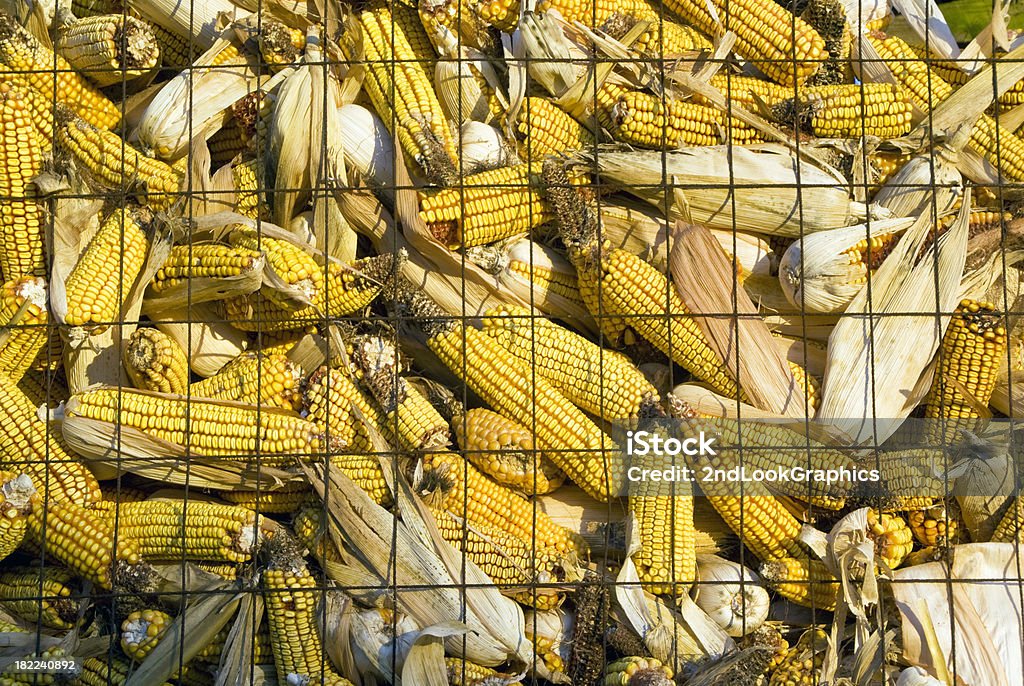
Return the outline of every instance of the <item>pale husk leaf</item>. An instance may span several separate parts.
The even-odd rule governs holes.
[[[402,683],[429,686],[447,686],[449,682],[444,658],[445,654],[444,640],[450,638],[456,638],[465,634],[470,630],[467,626],[459,622],[452,621],[426,628],[420,632],[413,642],[401,671]]]
[[[212,159],[206,140],[201,134],[193,138],[189,151],[191,156],[188,169],[189,178],[183,181],[182,187],[190,191],[186,215],[191,218],[230,210],[235,206],[236,200],[235,188],[232,172],[232,164],[223,165],[211,176]]]
[[[172,338],[187,352],[190,369],[200,376],[207,377],[214,375],[226,364],[234,359],[248,348],[249,342],[246,335],[222,320],[208,302],[188,308],[162,311],[154,321],[155,327]]]
[[[966,432],[964,438],[965,453],[959,474],[954,482],[951,493],[956,499],[964,525],[974,541],[987,541],[991,539],[996,527],[1013,500],[1015,492],[1014,477],[1014,460],[1010,457],[1005,440],[994,440],[990,438],[981,438]]]
[[[954,59],[959,56],[960,50],[956,40],[951,31],[948,24],[935,0],[891,0],[892,5],[900,14],[923,44],[927,44],[931,50],[944,59]]]
[[[910,159],[873,197],[873,203],[890,210],[895,217],[912,217],[931,207],[936,208],[940,215],[952,210],[957,202],[962,199],[963,189],[962,176],[956,165],[959,155],[942,144],[934,148],[934,154],[923,154]]]
[[[218,28],[222,13],[231,19],[240,20],[249,14],[228,0],[210,0],[209,2],[184,4],[173,0],[130,0],[127,4],[144,18],[166,29],[182,38],[194,40],[200,49],[206,50],[212,46],[220,33]]]
[[[222,650],[214,683],[217,686],[246,686],[249,682],[252,666],[253,652],[252,648],[256,640],[256,630],[260,627],[265,609],[263,597],[257,593],[246,593],[242,598]]]

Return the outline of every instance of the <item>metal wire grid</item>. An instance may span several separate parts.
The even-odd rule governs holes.
[[[111,593],[83,593],[81,597],[76,597],[75,601],[85,601],[93,604],[96,617],[100,618],[99,623],[111,636],[107,655],[112,657],[119,652],[117,639],[120,621],[124,614],[122,607],[135,607],[139,601],[132,593],[119,590],[116,585]],[[411,323],[398,316],[384,314],[378,305],[369,316],[370,322],[384,324],[390,327],[396,332],[392,342],[399,346],[406,343],[405,334],[412,329]],[[122,489],[140,481],[122,474],[115,480],[104,484],[108,497],[119,497]],[[402,593],[415,590],[415,587],[399,586],[394,575],[387,589],[388,601],[396,607],[402,607]],[[1008,195],[1012,194],[1018,189],[1018,184],[1007,181],[1003,181],[989,189],[999,200],[1001,205]],[[119,193],[103,193],[96,196],[114,205],[123,205],[128,202],[131,195],[130,189],[123,187]],[[617,561],[609,558],[608,550],[612,546],[606,545],[602,555],[596,557],[592,560],[602,569],[613,569]],[[729,556],[749,567],[756,567],[756,562],[743,547],[737,547],[734,555]],[[326,604],[324,600],[328,592],[338,590],[335,584],[319,583],[316,590],[321,596],[321,615],[326,613]],[[673,66],[666,60],[658,60],[658,65],[662,90],[663,106],[666,99],[665,90],[667,70]],[[355,187],[347,188],[339,187],[337,179],[326,182],[322,185],[313,189],[314,193],[319,192],[328,193],[338,190],[355,190]],[[48,557],[45,548],[37,561],[31,563],[41,571],[48,566],[58,564]],[[455,390],[465,406],[469,407],[474,402],[467,388],[460,384]],[[264,196],[280,193],[282,189],[273,189],[267,178],[261,178],[260,194]],[[189,473],[186,460],[186,476],[183,488],[186,501],[195,495],[189,478]],[[258,136],[256,143],[257,159],[264,159],[267,151],[267,142]],[[41,624],[38,626],[36,651],[41,652],[44,647],[43,637],[49,633]],[[203,592],[189,591],[178,594],[182,603],[195,601]],[[734,312],[708,313],[700,316],[726,318],[736,322],[739,317]],[[663,185],[667,188],[670,184],[667,169],[667,152],[662,152]],[[394,452],[385,454],[396,473],[399,469],[399,457],[405,457]],[[814,621],[828,624],[828,614],[812,608],[812,617]],[[896,616],[895,609],[887,598],[882,598],[882,611],[890,616]],[[183,193],[186,199],[200,195],[192,186],[192,182],[190,178]],[[601,191],[606,189],[598,177],[594,183],[597,192],[597,203],[601,203],[604,197]],[[258,32],[264,15],[263,1],[259,0],[257,4],[257,30]],[[463,323],[472,324],[478,313],[464,310],[462,317]],[[671,386],[681,380],[679,371],[669,365]],[[242,589],[243,592],[256,594],[267,593],[256,584]],[[189,46],[191,63],[202,51],[192,42]],[[32,600],[41,604],[46,598],[43,593],[41,576],[38,593]],[[258,573],[263,563],[258,559],[247,566],[251,572]],[[800,201],[799,206],[801,224],[805,212],[814,212],[816,208],[806,207]],[[610,503],[607,512],[609,520],[615,519],[615,509],[620,505],[616,503]],[[339,65],[324,60],[316,65],[323,68],[325,72]],[[603,578],[600,583],[605,588],[614,591],[614,582],[609,578]],[[253,349],[259,350],[262,346],[261,341],[263,334],[260,330],[255,337]],[[255,464],[261,465],[265,455],[258,450],[253,456]],[[935,316],[937,324],[945,316],[950,316],[952,312],[941,312],[936,308]],[[535,582],[529,585],[534,592],[542,590],[548,585]],[[670,196],[666,193],[666,205],[661,208],[664,218],[668,221],[668,205]],[[529,424],[531,429],[536,430],[535,422],[536,417],[519,418]],[[471,586],[460,584],[456,586],[463,598]],[[120,95],[122,99],[128,95],[128,83],[122,83]],[[602,154],[603,148],[595,146],[591,152],[596,158]],[[59,327],[51,321],[47,326],[50,333],[54,334]],[[187,621],[181,628],[181,634],[186,637],[190,630]],[[177,72],[181,69],[187,69],[191,72],[190,65],[174,65],[173,71]],[[792,143],[798,152],[802,143],[798,135]],[[573,589],[573,584],[557,583],[553,587]],[[1005,263],[1006,241],[1001,242],[1000,249],[1004,255],[1004,271],[1006,268]],[[349,323],[356,324],[363,322],[362,317],[349,318]],[[806,323],[804,320],[804,353],[807,353],[806,343],[807,337]],[[997,101],[994,116],[999,121],[1001,109]],[[739,210],[734,196],[731,209],[734,215]],[[1020,316],[1020,312],[1004,312],[1005,317]],[[323,455],[309,455],[311,461],[322,460]],[[867,165],[867,153],[862,150],[862,163]],[[867,285],[869,295],[872,288],[871,277],[869,274]],[[604,349],[606,342],[599,333],[598,341]],[[665,12],[663,7],[659,7],[662,11],[659,18],[662,23],[665,19]],[[733,286],[735,299],[740,284],[734,282]],[[736,248],[736,229],[734,220],[733,232],[734,236],[734,253]],[[956,654],[951,657],[954,663],[953,673],[956,677]],[[1004,302],[1009,302],[1009,293],[1005,291],[1004,281]],[[806,186],[797,185],[796,191],[799,195]],[[950,623],[955,633],[957,625],[950,616]],[[184,557],[180,562],[181,570],[185,569],[186,561]],[[408,188],[393,184],[393,191]],[[392,626],[397,631],[397,616],[394,616]],[[128,380],[123,378],[123,369],[120,384],[128,385]],[[326,26],[321,26],[321,35],[327,35]],[[1012,352],[1008,346],[1007,361],[1009,364]],[[186,206],[187,218],[192,220],[187,203]],[[47,425],[48,431],[57,431],[53,425]],[[688,192],[700,192],[699,188],[689,188]],[[187,319],[184,323],[191,329],[192,322]],[[596,98],[597,87],[595,83],[592,95]],[[12,563],[8,560],[0,564],[6,567]],[[464,254],[461,259],[465,270],[466,259]],[[111,322],[111,326],[120,326],[122,322]],[[397,557],[392,558],[392,568],[394,569]],[[879,350],[875,354],[884,355],[887,351]],[[324,320],[323,325],[338,323]],[[743,354],[743,350],[737,349],[737,357]],[[869,234],[871,221],[869,217],[867,221]],[[190,307],[192,298],[190,290],[188,301]],[[465,296],[465,283],[462,282],[463,296]],[[253,679],[256,675],[255,665],[252,670]],[[122,128],[119,132],[123,135],[128,132]],[[534,512],[536,517],[537,510],[536,503],[534,503]],[[935,179],[933,162],[932,169],[932,178]],[[742,461],[743,449],[741,445],[740,455]],[[259,627],[253,626],[253,635]],[[868,192],[867,184],[865,184],[864,193]],[[800,160],[798,155],[797,164],[799,170]],[[326,517],[326,509],[320,514]],[[952,597],[951,587],[947,594]],[[231,594],[239,592],[233,588]],[[599,312],[598,318],[605,316]],[[808,464],[810,457],[808,444]],[[957,641],[953,641],[954,651]],[[536,547],[536,540],[531,542]],[[998,62],[994,68],[999,69]],[[190,139],[192,138],[190,124]],[[947,586],[952,585],[947,580]],[[125,458],[126,462],[132,458]],[[468,536],[468,529],[464,532]],[[261,63],[260,70],[264,69]],[[56,93],[53,98],[56,102]],[[321,621],[327,618],[322,616]],[[570,605],[572,596],[570,592]],[[727,8],[726,17],[729,13]],[[595,62],[599,59],[594,57]],[[731,111],[729,113],[731,122]],[[260,490],[258,485],[256,491]],[[397,244],[393,247],[398,248]]]

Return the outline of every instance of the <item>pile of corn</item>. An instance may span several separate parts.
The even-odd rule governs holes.
[[[846,419],[897,419],[884,438],[958,443],[994,414],[1022,411],[1008,378],[1024,369],[1009,304],[1017,294],[1015,184],[1024,181],[1024,140],[1000,113],[1024,100],[1024,73],[980,103],[970,68],[885,31],[889,15],[855,1],[547,0],[370,0],[366,2],[74,0],[69,4],[9,2],[0,17],[0,469],[0,683],[512,684],[523,679],[576,684],[809,684],[854,674],[852,631],[826,636],[841,595],[838,569],[801,532],[856,520],[874,549],[875,574],[942,559],[960,542],[1020,541],[1024,504],[1011,495],[980,509],[905,448],[881,460],[836,441]],[[742,446],[790,448],[742,453],[748,468],[878,466],[886,486],[869,494],[848,484],[712,483],[666,485],[628,477],[628,467],[666,467],[626,456],[624,431],[668,419],[690,436],[706,430],[732,448],[684,459],[694,471],[737,467]],[[896,642],[876,665],[878,684],[906,667]],[[927,312],[894,331],[864,312]],[[616,578],[641,584],[634,605],[610,587]],[[729,425],[736,418],[787,418],[789,426]],[[814,417],[836,430],[808,435],[793,427]],[[928,419],[924,436],[896,429],[910,416]],[[745,315],[727,331],[702,315]],[[880,327],[851,332],[844,311]]]

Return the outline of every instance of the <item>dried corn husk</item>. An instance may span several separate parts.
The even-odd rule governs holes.
[[[896,686],[946,686],[943,682],[929,674],[919,667],[907,667],[901,671],[896,681]]]
[[[248,13],[227,0],[211,0],[202,2],[184,4],[175,0],[129,0],[127,4],[144,18],[164,28],[178,36],[195,42],[202,51],[210,48],[218,38],[221,15],[225,14],[228,20],[242,20]]]
[[[173,310],[164,310],[154,321],[156,328],[174,339],[187,354],[190,368],[198,375],[204,377],[213,376],[226,364],[237,357],[248,348],[249,343],[246,335],[221,319],[214,308],[209,304],[201,304],[188,309],[184,307]]]
[[[781,146],[765,145],[752,148],[710,146],[673,151],[603,152],[594,157],[582,152],[579,156],[610,181],[659,209],[669,205],[669,219],[691,221],[713,228],[782,236],[792,236],[856,224],[868,218],[883,218],[890,215],[887,210],[867,206],[851,199],[846,181],[803,160],[798,165],[796,156]],[[680,206],[675,194],[676,190],[684,192],[686,207]],[[698,192],[685,192],[692,187],[701,188]],[[663,172],[670,184],[663,183]]]
[[[545,652],[557,655],[565,665],[569,663],[575,618],[575,614],[563,608],[557,608],[552,610],[545,611],[527,610],[524,615],[526,636],[537,645],[543,645]]]
[[[959,287],[965,261],[970,195],[968,191],[959,215],[947,232],[929,244],[929,236],[934,226],[934,217],[927,211],[907,231],[873,278],[869,302],[867,289],[862,290],[848,306],[846,313],[866,316],[842,317],[829,338],[828,359],[817,418],[837,424],[858,441],[868,438],[877,430],[874,440],[881,441],[891,435],[924,395],[930,385],[929,367],[950,319],[946,316],[936,322],[936,311],[951,313],[959,301]]]
[[[348,169],[357,173],[368,183],[383,194],[393,202],[393,187],[395,182],[394,169],[395,152],[393,140],[384,123],[374,112],[358,104],[350,103],[340,107],[339,122],[344,133],[344,150],[345,162]]]
[[[956,467],[958,474],[951,491],[960,507],[960,515],[973,541],[989,541],[1003,515],[1011,505],[1015,494],[1014,483],[1014,461],[1010,456],[1004,439],[980,438],[965,431],[964,439],[963,462]]]
[[[795,307],[809,312],[832,313],[842,312],[865,286],[868,273],[861,262],[852,260],[846,252],[862,241],[906,231],[915,222],[913,217],[879,221],[815,233],[805,237],[791,244],[782,257],[779,268],[779,282],[788,301]]]
[[[757,629],[768,616],[770,600],[756,573],[740,564],[712,555],[697,555],[698,582],[694,587],[694,602],[704,611],[731,637],[741,637]]]
[[[360,609],[349,602],[340,615],[337,632],[325,633],[325,648],[343,673],[363,675],[372,678],[378,678],[384,683],[395,683],[395,673],[401,674],[407,657],[420,628],[408,615],[385,609]]]
[[[876,205],[887,208],[897,217],[909,217],[916,216],[929,207],[936,207],[940,215],[952,210],[963,194],[963,177],[955,165],[959,154],[944,144],[927,153],[913,157],[896,172],[875,195],[872,200]]]
[[[465,175],[515,164],[518,160],[513,147],[507,144],[501,132],[493,126],[477,121],[466,121],[461,128],[460,147],[462,168]]]

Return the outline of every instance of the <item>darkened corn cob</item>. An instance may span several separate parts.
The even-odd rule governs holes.
[[[130,81],[150,73],[157,68],[160,62],[160,47],[148,24],[132,16],[121,14],[107,14],[78,19],[60,28],[54,49],[75,69],[98,86],[103,87],[124,81]]]
[[[31,499],[36,492],[31,479],[27,474],[20,474],[0,470],[0,561],[4,560],[20,546],[25,537],[27,526],[27,517],[32,508]]]
[[[8,568],[0,574],[0,607],[27,621],[52,629],[65,630],[72,628],[77,617],[79,590],[73,589],[74,573],[51,562],[43,566]]]
[[[120,138],[116,133],[98,128],[76,116],[64,107],[57,107],[55,141],[78,164],[81,171],[90,174],[100,185],[115,191],[127,191],[136,194],[154,210],[166,209],[173,203],[179,190],[181,175],[164,162],[145,156]]]
[[[269,20],[262,23],[259,36],[259,45],[260,53],[265,63],[273,69],[278,69],[293,63],[302,55],[306,45],[305,31],[289,27],[279,21]]]
[[[458,443],[466,457],[472,464],[499,483],[529,494],[542,494],[552,492],[564,482],[564,475],[552,462],[535,449],[532,432],[526,427],[486,408],[475,408],[452,418],[452,426]]]
[[[926,509],[947,495],[946,488],[948,484],[942,477],[937,475],[936,467],[940,466],[941,453],[933,449],[919,449],[897,450],[881,452],[876,458],[869,458],[868,463],[873,467],[877,464],[880,475],[879,484],[886,496],[882,508],[885,512]]]
[[[120,122],[120,113],[116,106],[70,67],[65,59],[45,47],[10,15],[3,12],[0,16],[0,70],[14,73],[15,78],[32,87],[46,98],[70,107],[85,121],[94,126],[110,130]]]
[[[189,371],[187,354],[176,341],[157,329],[147,327],[138,329],[132,333],[124,348],[124,366],[133,383],[137,388],[159,392],[183,394],[187,391],[189,383]]]
[[[240,357],[229,363],[215,375],[190,385],[187,392],[195,397],[234,401],[255,405],[292,410],[299,410],[302,404],[300,387],[303,375],[300,367],[282,355],[263,355],[255,353],[244,353]]]
[[[593,147],[594,141],[593,135],[568,114],[548,99],[539,97],[526,97],[519,109],[516,120],[517,130],[521,139],[519,147],[521,157],[528,162],[538,162],[550,155],[579,150],[587,150]]]
[[[767,0],[741,0],[737,2],[722,0],[711,0],[710,6],[699,0],[670,0],[664,4],[666,9],[677,14],[690,24],[710,35],[718,35],[723,29],[733,31],[737,37],[734,51],[779,84],[789,86],[800,85],[819,69],[821,61],[826,57],[824,39],[803,20],[794,16],[781,6]],[[711,12],[712,6],[721,24]]]
[[[19,382],[29,370],[48,340],[47,284],[43,278],[25,276],[5,283],[0,288],[0,326],[5,327],[6,340],[0,341],[0,372],[13,382]]]
[[[69,452],[57,428],[49,426],[39,418],[36,405],[9,380],[0,375],[0,416],[5,418],[0,424],[0,469],[27,473],[31,478],[39,497],[52,501],[63,500],[84,505],[100,500],[102,496],[99,485],[92,473]]]
[[[863,136],[874,136],[885,139],[897,138],[909,132],[912,125],[912,105],[898,85],[881,83],[864,84],[842,84],[822,86],[811,86],[801,89],[798,97],[784,100],[773,108],[773,116],[784,124],[800,124],[809,128],[815,136],[826,138],[859,138]]]
[[[273,664],[273,648],[266,617],[264,617],[253,640],[245,644],[244,650],[251,653],[253,664]],[[220,658],[231,628],[230,624],[222,629],[214,638],[193,660],[209,665],[219,665]]]
[[[301,505],[308,500],[311,492],[308,487],[301,486],[299,487],[287,487],[279,490],[251,491],[227,491],[220,495],[225,500],[239,507],[262,514],[287,514],[297,512]]]
[[[121,625],[120,646],[127,656],[138,662],[143,661],[163,637],[163,633],[173,621],[173,617],[159,609],[148,608],[130,613]]]
[[[630,656],[611,662],[605,669],[602,686],[671,686],[675,683],[673,679],[673,672],[670,667],[653,658]]]
[[[170,397],[136,390],[102,387],[74,395],[66,407],[66,417],[81,417],[117,424],[187,448],[197,455],[238,459],[254,459],[258,450],[263,464],[291,462],[283,455],[321,453],[326,447],[323,436],[316,426],[290,413],[267,409],[247,408],[199,398]]]
[[[808,0],[801,14],[801,18],[817,31],[824,41],[824,48],[827,54],[824,62],[815,74],[808,80],[807,85],[830,85],[850,82],[850,69],[849,61],[853,39],[853,32],[847,19],[846,7],[841,0]],[[860,17],[854,17],[854,21],[859,21]]]
[[[0,129],[0,221],[4,230],[0,234],[0,272],[5,280],[12,281],[23,276],[45,276],[46,262],[44,254],[43,209],[35,197],[34,179],[41,172],[43,164],[41,138],[35,122],[26,89],[13,87],[0,91],[0,119],[3,125]]]
[[[115,209],[102,223],[100,229],[89,242],[82,256],[68,277],[65,286],[68,311],[64,320],[66,325],[88,327],[94,333],[102,332],[112,324],[124,320],[122,311],[134,283],[143,268],[149,246],[149,234],[153,216],[148,208],[132,206]]]
[[[828,639],[826,633],[819,629],[810,629],[803,634],[772,674],[768,686],[816,686],[819,682],[819,678],[828,645]]]
[[[248,272],[257,266],[261,257],[259,251],[213,243],[204,243],[189,245],[179,245],[172,247],[169,255],[148,286],[149,293],[159,295],[191,279],[210,278],[228,278]]]
[[[86,657],[81,662],[81,670],[77,677],[68,683],[72,686],[123,686],[135,670],[132,663],[117,654],[109,654],[105,653],[99,657]],[[166,681],[159,686],[170,686]]]
[[[634,420],[644,414],[656,414],[660,398],[656,389],[627,357],[614,351],[606,350],[546,318],[534,315],[528,308],[507,305],[486,311],[482,328],[515,357],[530,365],[568,399],[585,411],[612,422]]]
[[[926,112],[948,98],[954,89],[916,55],[907,43],[898,37],[873,32],[866,35],[868,40],[916,105]],[[972,131],[968,146],[988,161],[1010,180],[1017,181],[1024,180],[1024,141],[983,113],[978,119]]]
[[[797,557],[786,557],[764,563],[760,569],[761,576],[771,589],[784,598],[804,607],[810,607],[818,610],[831,611],[835,609],[839,590],[839,582],[821,561],[808,558],[805,553]]]
[[[377,0],[353,17],[353,26],[359,29],[347,31],[340,45],[348,60],[362,60],[366,70],[365,89],[375,110],[401,147],[424,171],[428,178],[446,185],[458,179],[457,146],[434,89],[434,50],[414,8],[397,5],[391,7]],[[355,43],[361,34],[361,46]]]
[[[122,565],[137,565],[143,560],[137,543],[120,532],[115,532],[113,521],[102,514],[68,501],[51,501],[45,506],[40,497],[34,497],[32,513],[28,518],[28,530],[32,541],[43,550],[46,556],[56,559],[80,576],[104,589],[111,589],[115,576]]]
[[[116,526],[117,536],[133,542],[138,552],[144,559],[157,561],[194,560],[222,561],[239,563],[248,561],[262,538],[260,518],[253,511],[240,507],[200,501],[151,500],[147,501],[111,504],[104,503],[100,511],[112,529]]]

